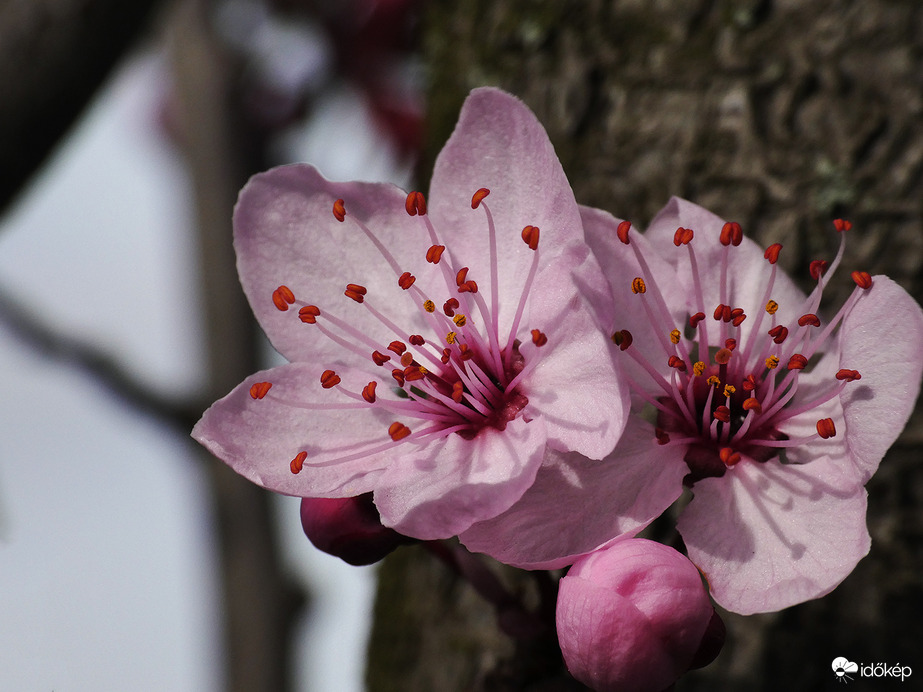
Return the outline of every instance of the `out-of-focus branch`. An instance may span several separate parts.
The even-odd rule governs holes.
[[[71,126],[117,62],[145,29],[159,0],[0,0],[0,163],[0,212],[7,206]]]
[[[56,331],[35,317],[27,308],[11,297],[8,291],[0,289],[0,326],[26,345],[35,353],[75,367],[85,372],[115,396],[137,410],[153,416],[182,430],[187,430],[194,424],[201,412],[201,403],[185,401],[157,392],[139,380],[113,356],[94,344],[80,340],[61,332]]]

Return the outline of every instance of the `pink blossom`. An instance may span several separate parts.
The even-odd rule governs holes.
[[[625,425],[628,393],[615,371],[611,350],[596,317],[608,291],[601,271],[585,243],[580,212],[552,146],[534,115],[518,99],[494,89],[477,89],[466,99],[458,126],[436,162],[429,198],[384,184],[329,182],[309,165],[284,166],[253,177],[242,191],[233,218],[240,279],[260,324],[288,364],[254,374],[207,411],[192,435],[243,476],[273,491],[304,497],[351,497],[371,492],[385,525],[419,539],[445,538],[506,510],[529,488],[546,456],[575,452],[598,460],[611,452]]]
[[[556,617],[559,642],[568,669],[574,677],[598,692],[663,692],[694,664],[711,662],[723,642],[723,625],[714,610],[698,571],[690,561],[673,549],[652,541],[640,539],[624,539],[578,560],[560,582]],[[696,661],[697,652],[708,648],[707,660]]]
[[[587,238],[608,274],[613,291],[612,329],[632,391],[632,414],[620,449],[647,469],[653,483],[666,467],[685,462],[693,496],[677,522],[691,559],[706,574],[714,600],[730,610],[745,614],[776,610],[829,593],[869,550],[864,486],[908,419],[921,384],[923,311],[903,289],[886,277],[853,271],[854,292],[829,319],[822,316],[821,295],[842,259],[848,222],[836,220],[840,249],[831,262],[813,262],[810,269],[817,287],[806,297],[776,264],[782,246],[775,244],[764,250],[742,235],[742,229],[689,202],[674,197],[642,236],[602,211],[583,209]],[[618,490],[615,477],[610,487],[597,487],[597,503]],[[635,443],[640,438],[647,440],[640,452]],[[605,536],[585,536],[588,544]]]

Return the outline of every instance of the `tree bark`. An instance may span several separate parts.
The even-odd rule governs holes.
[[[429,146],[425,172],[454,125],[461,102],[471,88],[491,83],[517,94],[537,113],[554,143],[580,203],[600,207],[643,228],[671,195],[683,196],[743,225],[746,233],[765,246],[778,241],[785,246],[780,263],[799,280],[807,280],[809,261],[833,256],[838,241],[830,222],[838,215],[853,221],[843,266],[891,276],[919,301],[923,300],[923,7],[915,0],[829,0],[807,3],[777,0],[693,0],[689,2],[472,0],[461,3],[428,3],[424,47],[429,77]],[[744,617],[727,614],[728,643],[714,664],[679,681],[676,690],[766,690],[819,688],[832,680],[831,661],[839,655],[854,661],[918,664],[923,604],[923,519],[918,509],[923,497],[921,412],[920,407],[868,486],[872,550],[845,582],[827,597],[772,614]],[[513,650],[509,641],[497,636],[488,608],[475,618],[486,631],[476,635],[470,610],[456,614],[464,588],[451,580],[425,608],[439,615],[404,619],[404,609],[413,607],[434,568],[420,552],[385,562],[372,646],[400,656],[400,669],[384,670],[373,656],[369,673],[372,690],[425,690],[440,670],[458,671],[439,690],[489,689],[483,683]],[[833,281],[829,304],[839,306],[852,283]],[[535,679],[517,689],[545,689]]]

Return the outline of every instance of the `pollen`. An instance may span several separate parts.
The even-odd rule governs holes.
[[[771,355],[765,359],[765,364],[766,368],[771,370],[776,368],[779,364],[779,357],[775,355]]]
[[[399,422],[394,422],[389,426],[388,433],[392,440],[396,442],[405,438],[411,434],[411,430],[405,425]]]
[[[701,376],[704,372],[706,367],[704,361],[698,361],[693,364],[693,373],[697,376]]]
[[[457,333],[453,331],[449,331],[446,335],[445,340],[449,345],[456,343]]]
[[[716,387],[720,384],[720,380],[717,376],[713,375],[707,378],[706,382],[709,386]]]
[[[435,312],[436,306],[432,300],[428,299],[423,302],[423,308],[427,313],[431,313]]]
[[[300,473],[303,468],[304,462],[307,457],[307,452],[301,451],[290,461],[290,469],[292,474],[296,474]]]
[[[777,302],[773,300],[769,300],[766,305],[765,309],[768,314],[773,315],[778,311],[779,306]]]
[[[642,294],[646,292],[646,285],[644,281],[641,277],[637,277],[632,280],[631,287],[634,294]]]
[[[679,344],[681,335],[680,331],[675,328],[670,332],[670,337],[671,343],[675,345]]]
[[[724,387],[723,393],[726,398],[730,397],[736,392],[736,388],[733,385],[727,384]]]
[[[272,382],[259,382],[252,385],[249,391],[250,396],[255,400],[263,399],[269,391],[272,386]]]
[[[466,325],[467,319],[464,314],[458,313],[452,318],[454,323],[459,327],[463,327]]]

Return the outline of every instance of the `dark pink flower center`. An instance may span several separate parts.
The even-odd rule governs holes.
[[[375,341],[358,325],[336,315],[328,306],[319,306],[300,299],[286,285],[280,285],[270,296],[276,308],[284,312],[297,307],[296,317],[366,363],[372,378],[358,383],[344,382],[335,369],[325,370],[320,378],[321,387],[339,393],[328,403],[297,403],[297,393],[285,393],[285,402],[305,408],[343,409],[376,408],[389,412],[394,420],[382,434],[382,444],[360,451],[345,453],[344,460],[377,453],[401,442],[456,433],[471,440],[486,428],[502,430],[522,413],[529,401],[522,382],[539,362],[539,350],[549,338],[537,328],[520,335],[527,298],[535,280],[539,258],[539,228],[527,225],[522,232],[522,241],[533,251],[531,267],[516,305],[503,307],[515,311],[509,333],[499,333],[499,267],[495,224],[485,200],[490,191],[482,187],[472,198],[472,209],[482,208],[487,225],[491,295],[485,298],[470,267],[456,266],[450,247],[438,235],[427,214],[425,197],[419,192],[410,192],[404,206],[409,217],[417,217],[425,234],[417,261],[438,265],[444,285],[435,296],[424,294],[412,272],[399,264],[383,242],[362,221],[349,214],[344,200],[336,200],[332,213],[339,222],[349,222],[373,243],[382,261],[388,264],[396,277],[392,294],[373,297],[362,283],[345,283],[344,297],[363,306],[392,335],[389,343]],[[422,333],[404,328],[395,316],[401,313],[406,321],[406,300],[411,299],[427,327]],[[269,381],[254,384],[249,393],[255,400],[276,396]],[[310,462],[302,451],[292,462],[293,474]],[[374,378],[377,368],[387,372]]]
[[[823,288],[843,256],[844,238],[831,267],[825,262],[812,263],[811,275],[819,282],[811,295],[787,314],[795,315],[785,322],[777,319],[780,306],[772,299],[781,244],[771,245],[763,255],[769,264],[759,311],[752,319],[733,296],[727,270],[743,237],[739,224],[726,223],[719,234],[722,247],[718,305],[706,305],[703,298],[706,276],[700,273],[693,242],[694,230],[679,227],[675,233],[674,244],[692,269],[693,312],[682,326],[674,324],[672,313],[655,283],[639,245],[630,241],[630,224],[623,222],[618,229],[618,238],[633,249],[643,275],[630,280],[630,287],[653,326],[660,343],[639,346],[627,329],[616,332],[612,340],[650,375],[646,382],[631,382],[632,390],[655,408],[655,438],[660,445],[685,444],[685,459],[691,471],[689,482],[710,476],[719,476],[745,458],[761,463],[775,457],[786,448],[837,435],[833,418],[817,419],[814,434],[794,439],[782,432],[786,422],[796,417],[810,417],[813,410],[839,395],[847,383],[861,378],[857,370],[840,369],[826,386],[813,387],[810,394],[799,393],[799,380],[831,345],[835,330],[873,281],[865,272],[853,272],[856,289],[832,320],[824,324],[817,315]],[[670,370],[668,375],[651,363],[659,352]],[[835,227],[841,232],[848,229],[848,222],[837,220]],[[745,332],[742,326],[750,318],[753,327]]]

